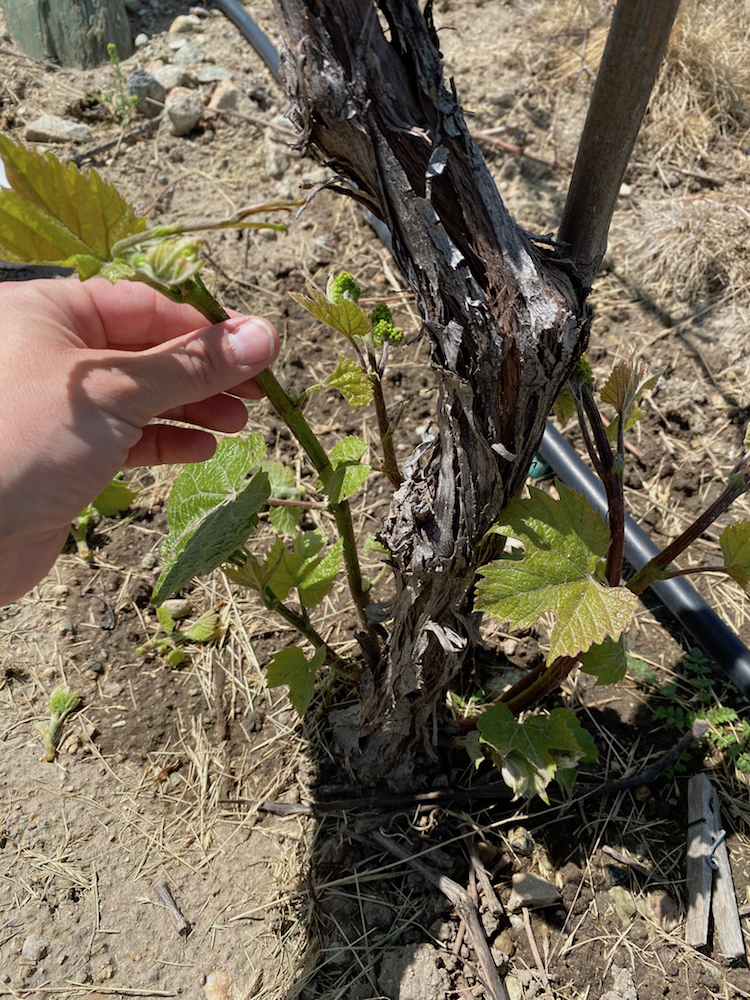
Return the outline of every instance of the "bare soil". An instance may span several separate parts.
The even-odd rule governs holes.
[[[220,612],[221,640],[187,646],[188,662],[174,669],[154,650],[138,653],[158,632],[149,597],[158,567],[172,469],[151,469],[132,477],[142,491],[130,513],[96,523],[91,564],[69,549],[31,595],[0,611],[0,995],[19,997],[133,997],[439,1000],[483,995],[470,937],[442,893],[367,837],[379,827],[437,871],[478,892],[467,848],[471,841],[505,909],[494,915],[484,895],[482,921],[510,996],[597,1000],[750,997],[747,963],[726,964],[715,941],[701,953],[684,944],[687,778],[705,768],[718,790],[739,906],[750,902],[747,780],[719,748],[705,744],[646,787],[550,806],[478,798],[407,804],[363,802],[332,750],[326,712],[352,701],[345,683],[324,672],[308,717],[300,721],[283,691],[266,687],[263,667],[294,636],[219,572],[187,589],[191,621],[210,608]],[[631,512],[658,542],[667,542],[714,496],[741,449],[749,405],[750,342],[747,287],[719,259],[716,233],[675,229],[674,212],[707,211],[711,219],[748,219],[749,137],[724,121],[677,146],[665,101],[652,111],[618,203],[608,255],[592,299],[596,314],[588,356],[599,380],[634,350],[667,370],[633,435],[626,493]],[[523,0],[442,0],[435,11],[446,62],[510,211],[526,229],[547,234],[557,226],[593,79],[581,24],[594,24],[605,7]],[[326,378],[342,348],[287,296],[344,268],[355,274],[369,303],[387,300],[407,335],[386,376],[389,405],[406,404],[396,448],[406,459],[435,411],[435,389],[415,306],[395,265],[355,206],[323,189],[283,235],[226,233],[210,237],[205,279],[227,306],[270,317],[283,337],[277,375],[297,392]],[[204,48],[205,62],[228,68],[244,98],[239,115],[207,113],[191,134],[174,138],[163,125],[85,159],[154,220],[219,215],[321,184],[331,173],[290,149],[280,127],[287,100],[266,68],[225,17],[213,11],[189,39]],[[644,771],[683,735],[687,714],[668,723],[654,711],[669,706],[694,714],[707,705],[683,665],[690,638],[651,600],[640,609],[630,635],[635,670],[615,689],[574,678],[552,703],[574,707],[597,741],[599,760],[580,781],[608,782]],[[94,146],[122,135],[119,124],[98,100],[115,89],[110,67],[84,73],[33,64],[6,37],[0,50],[2,129],[20,141],[24,124],[47,112],[88,121]],[[499,683],[500,667],[533,667],[546,640],[543,629],[511,635],[488,623],[491,665],[477,661],[456,689],[463,698]],[[153,0],[130,20],[150,40],[123,68],[175,58],[167,28],[188,4]],[[368,419],[330,391],[317,393],[307,414],[327,445],[355,432],[375,441]],[[64,680],[82,694],[82,709],[68,720],[55,763],[45,763],[34,724],[44,720],[50,690]],[[469,768],[468,758],[446,740],[437,767],[426,770],[415,793],[484,786],[497,776]],[[284,458],[310,483],[306,461],[263,403],[251,408],[248,429],[264,433],[270,457]],[[750,639],[746,599],[717,576],[695,584],[745,642]],[[322,610],[319,628],[342,653],[355,649],[343,587],[339,584]],[[512,876],[538,874],[560,892],[550,905],[510,912]],[[374,475],[353,504],[361,536],[375,534],[391,490]],[[644,232],[661,233],[671,224],[670,272],[649,264],[638,241]],[[746,702],[713,670],[708,700],[745,712]],[[276,38],[270,0],[245,5],[272,40]],[[697,546],[692,562],[717,563],[717,534],[712,528]],[[658,887],[604,848],[621,852],[660,876]],[[188,926],[164,905],[164,885]],[[326,813],[303,808],[310,801],[334,803]],[[80,147],[56,147],[59,156],[81,153]],[[309,515],[326,529],[327,514]],[[375,597],[387,597],[387,577]]]

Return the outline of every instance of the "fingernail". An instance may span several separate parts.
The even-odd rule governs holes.
[[[276,346],[276,340],[273,326],[263,318],[255,317],[243,322],[237,327],[228,333],[228,337],[232,351],[236,359],[241,365],[250,366],[262,365],[273,358]]]

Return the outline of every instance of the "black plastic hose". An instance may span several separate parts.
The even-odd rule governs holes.
[[[715,613],[683,576],[655,583],[650,586],[661,601],[707,654],[746,697],[750,697],[750,651]],[[542,458],[562,481],[584,494],[592,506],[597,506],[605,513],[607,509],[606,495],[602,484],[555,428],[548,423],[539,452]],[[625,523],[625,558],[637,571],[660,551],[645,532],[626,514]]]
[[[214,0],[214,6],[228,17],[245,38],[252,46],[271,72],[278,84],[282,85],[278,52],[271,41],[252,19],[237,0]]]

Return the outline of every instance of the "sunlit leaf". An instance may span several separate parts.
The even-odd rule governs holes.
[[[477,590],[476,607],[502,621],[509,621],[513,630],[533,624],[544,612],[553,612],[557,619],[552,635],[548,664],[560,656],[576,656],[607,636],[617,638],[629,625],[637,604],[637,597],[624,587],[610,588],[600,582],[601,562],[609,546],[609,532],[599,512],[592,510],[585,498],[556,480],[559,501],[537,488],[530,487],[531,499],[514,499],[502,512],[496,530],[523,542],[526,552],[522,561],[500,559],[485,566]]]
[[[306,658],[302,650],[295,646],[284,649],[275,654],[267,669],[266,677],[269,687],[277,687],[285,684],[289,686],[289,699],[300,716],[304,715],[311,703],[314,690],[315,673],[325,660],[325,649],[321,647],[317,649],[310,660]]]
[[[355,359],[342,358],[338,363],[334,372],[325,379],[324,386],[338,389],[350,405],[356,408],[364,407],[372,401],[374,396],[374,388],[370,377]]]
[[[130,486],[125,482],[119,479],[113,479],[105,488],[92,502],[92,506],[103,516],[113,517],[129,509],[140,490]]]
[[[269,478],[264,472],[258,472],[248,483],[246,474],[259,464],[266,450],[261,435],[252,435],[248,440],[228,439],[221,442],[214,457],[207,462],[186,466],[176,479],[169,500],[167,518],[170,533],[162,548],[166,563],[152,595],[153,602],[158,604],[178,590],[197,574],[211,572],[244,544],[257,522],[257,514],[262,508],[270,493]]]
[[[627,656],[625,644],[621,635],[616,642],[610,637],[605,638],[603,642],[591,646],[579,659],[581,670],[586,673],[597,677],[596,685],[605,685],[617,683],[625,676],[627,668]]]
[[[196,642],[207,642],[218,637],[221,633],[220,620],[218,613],[214,611],[206,611],[186,630],[186,638]]]
[[[750,521],[743,520],[732,524],[725,528],[720,536],[720,542],[725,562],[725,566],[729,574],[750,597]]]
[[[103,263],[110,258],[112,246],[119,240],[146,229],[146,218],[137,218],[133,210],[112,185],[105,181],[92,169],[82,173],[73,163],[63,164],[50,153],[38,153],[16,145],[0,133],[0,152],[10,188],[0,188],[0,257],[16,262],[40,262],[76,266],[82,279],[98,273]]]
[[[353,495],[362,485],[371,471],[371,467],[359,462],[367,447],[367,443],[361,437],[351,436],[337,443],[330,454],[332,469],[322,474],[316,487],[326,494],[332,503],[339,503]]]
[[[576,764],[588,752],[581,747],[569,725],[570,712],[556,708],[548,716],[532,715],[520,723],[504,703],[496,703],[488,708],[477,720],[477,726],[485,742],[489,744],[506,783],[513,789],[515,798],[537,794],[548,803],[546,787],[553,778],[558,767],[567,768]]]
[[[318,320],[341,333],[349,339],[366,337],[370,331],[369,319],[362,309],[354,302],[349,299],[344,298],[338,303],[331,303],[326,295],[313,288],[309,288],[309,295],[298,293],[290,293],[292,298]]]
[[[666,369],[653,370],[643,361],[632,357],[626,361],[617,364],[600,392],[602,402],[609,403],[616,409],[617,416],[607,428],[607,437],[612,442],[617,439],[619,420],[624,419],[625,432],[646,414],[635,405],[645,392],[655,387],[660,377]]]

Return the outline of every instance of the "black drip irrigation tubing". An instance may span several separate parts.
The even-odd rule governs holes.
[[[750,652],[746,647],[701,597],[683,576],[655,583],[650,586],[659,599],[706,653],[746,697],[750,697]],[[606,513],[607,503],[604,488],[600,481],[581,460],[574,450],[554,427],[548,423],[538,453],[563,482],[584,494],[592,507],[598,507]],[[637,571],[660,552],[650,537],[626,514],[624,556]]]
[[[654,583],[651,588],[659,599],[706,653],[746,697],[750,698],[750,651],[701,597],[683,576],[671,580]],[[607,512],[606,496],[600,480],[592,473],[562,436],[548,421],[539,451],[540,456],[564,483],[584,493],[590,504]],[[236,0],[214,0],[214,5],[229,18],[262,58],[278,83],[282,83],[279,71],[279,55],[271,42]],[[624,557],[637,571],[660,551],[644,531],[626,514]],[[383,223],[371,217],[371,221],[384,244],[391,248],[390,234]]]
[[[252,46],[268,68],[279,85],[284,85],[280,73],[280,62],[278,52],[271,41],[253,20],[237,0],[213,0],[213,5],[218,9],[229,19]]]

